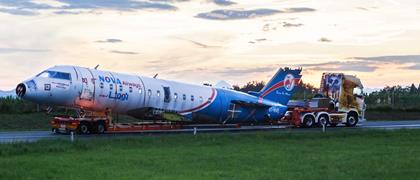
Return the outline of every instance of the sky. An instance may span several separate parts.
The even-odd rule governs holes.
[[[300,0],[154,0],[147,1],[133,0],[0,0],[0,89],[7,90],[13,89],[18,83],[31,77],[49,67],[57,65],[74,65],[93,68],[99,63],[100,69],[139,75],[152,76],[159,72],[159,78],[201,84],[205,82],[216,84],[220,79],[236,85],[242,85],[250,81],[268,81],[280,67],[303,67],[303,81],[318,86],[322,72],[340,72],[359,76],[367,88],[380,88],[385,86],[420,84],[420,2],[416,0],[318,0],[314,1]]]

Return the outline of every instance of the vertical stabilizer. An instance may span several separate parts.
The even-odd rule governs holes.
[[[287,105],[288,101],[290,100],[300,82],[301,78],[301,73],[302,69],[300,69],[280,68],[270,81],[267,84],[258,94],[261,102],[264,99],[279,103],[285,105]]]

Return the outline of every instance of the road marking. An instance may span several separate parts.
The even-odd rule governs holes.
[[[363,126],[361,127],[368,128],[385,128],[400,127],[420,127],[420,124],[413,124],[409,125],[390,125],[374,126]]]

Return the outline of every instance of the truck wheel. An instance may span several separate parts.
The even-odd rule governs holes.
[[[315,117],[312,116],[312,115],[308,115],[304,117],[303,122],[303,127],[308,128],[312,127],[315,123]]]
[[[323,115],[321,115],[318,119],[318,126],[323,127],[325,125],[326,127],[329,123],[329,116],[325,114]]]
[[[346,126],[351,127],[352,127],[356,126],[359,120],[358,121],[358,117],[357,113],[349,113],[347,116]]]
[[[102,134],[105,133],[105,126],[103,122],[99,122],[97,125],[96,131],[98,134]]]
[[[88,124],[84,122],[82,122],[81,124],[80,122],[78,129],[78,133],[83,134],[88,134],[90,133]]]

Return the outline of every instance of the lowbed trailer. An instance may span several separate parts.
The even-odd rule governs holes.
[[[65,116],[56,117],[50,121],[50,124],[53,132],[58,133],[66,133],[74,132],[78,134],[93,134],[116,133],[128,133],[145,132],[160,131],[158,132],[172,131],[190,129],[198,128],[199,129],[237,129],[241,128],[241,124],[184,124],[180,122],[168,122],[162,121],[127,123],[116,123],[112,122],[112,118],[109,118],[105,116],[100,117],[100,116],[91,117],[77,118]]]
[[[127,123],[113,123],[111,119],[107,117],[103,116],[104,117],[85,117],[81,118],[67,117],[56,117],[50,121],[50,124],[53,132],[60,133],[64,133],[75,132],[79,134],[101,134],[106,133],[129,132],[140,132],[154,130],[168,130],[181,129],[182,125],[177,123],[165,122],[149,122]]]

